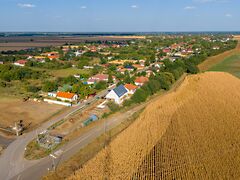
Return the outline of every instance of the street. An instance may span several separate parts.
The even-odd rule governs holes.
[[[65,112],[44,123],[38,128],[37,129],[22,135],[18,137],[10,144],[8,146],[4,151],[4,152],[0,157],[0,171],[1,179],[7,180],[12,178],[24,171],[28,169],[37,164],[41,165],[42,160],[45,164],[47,162],[46,158],[45,158],[41,160],[32,161],[28,161],[24,158],[24,154],[25,148],[29,142],[30,142],[36,138],[36,134],[37,134],[45,130],[52,125],[61,120],[68,117],[77,111],[78,111],[89,105],[96,100],[95,98],[91,98],[84,103],[70,108]],[[109,90],[104,90],[97,95],[100,96],[104,96],[108,91]],[[35,176],[34,172],[33,175]]]

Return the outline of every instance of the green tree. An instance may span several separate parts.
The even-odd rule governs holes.
[[[105,81],[100,81],[95,85],[95,89],[99,90],[103,90],[107,88],[107,82]]]
[[[46,81],[43,86],[42,89],[45,93],[46,92],[56,91],[58,87],[56,83],[54,82]]]
[[[132,95],[131,100],[133,100],[133,102],[138,103],[140,103],[146,101],[146,100],[148,96],[146,92],[142,89],[140,88],[141,89],[137,89],[133,96]]]

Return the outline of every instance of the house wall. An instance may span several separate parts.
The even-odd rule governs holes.
[[[112,90],[107,94],[106,98],[109,99],[114,100],[116,104],[120,104],[123,102],[121,100],[113,90]]]
[[[24,67],[25,65],[17,63],[14,63],[14,65]]]
[[[48,102],[50,104],[56,104],[70,107],[71,105],[72,107],[71,103],[68,103],[54,100],[46,99],[44,99],[44,102]]]

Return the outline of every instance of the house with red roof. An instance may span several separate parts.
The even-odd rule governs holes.
[[[78,95],[73,93],[67,92],[59,92],[61,91],[57,92],[56,97],[56,98],[61,100],[62,101],[67,101],[72,102],[77,100],[78,99]]]
[[[89,78],[87,82],[87,84],[92,84],[96,83],[100,81],[106,81],[107,83],[109,75],[107,74],[98,74],[96,75],[95,75]],[[113,77],[113,81],[115,81],[115,76],[111,76]]]
[[[59,59],[60,55],[59,57],[59,52],[46,52],[48,53],[43,53],[42,56],[45,56],[51,60],[55,59]]]
[[[24,67],[28,61],[26,60],[19,60],[13,63],[14,65]]]
[[[143,86],[145,83],[149,81],[150,80],[146,77],[142,76],[138,77],[135,79],[135,85],[139,86]]]
[[[138,86],[131,84],[125,84],[124,86],[127,90],[129,95],[130,94],[131,95],[135,93],[138,87]]]

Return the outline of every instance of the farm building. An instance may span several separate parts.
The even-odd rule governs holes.
[[[117,104],[121,104],[128,96],[128,90],[123,86],[125,85],[121,85],[117,87],[110,91],[106,96],[106,98],[112,100]]]
[[[75,93],[63,92],[57,92],[57,93],[56,97],[61,100],[64,101],[68,101],[72,102],[77,100],[78,99],[78,95],[74,94]]]

